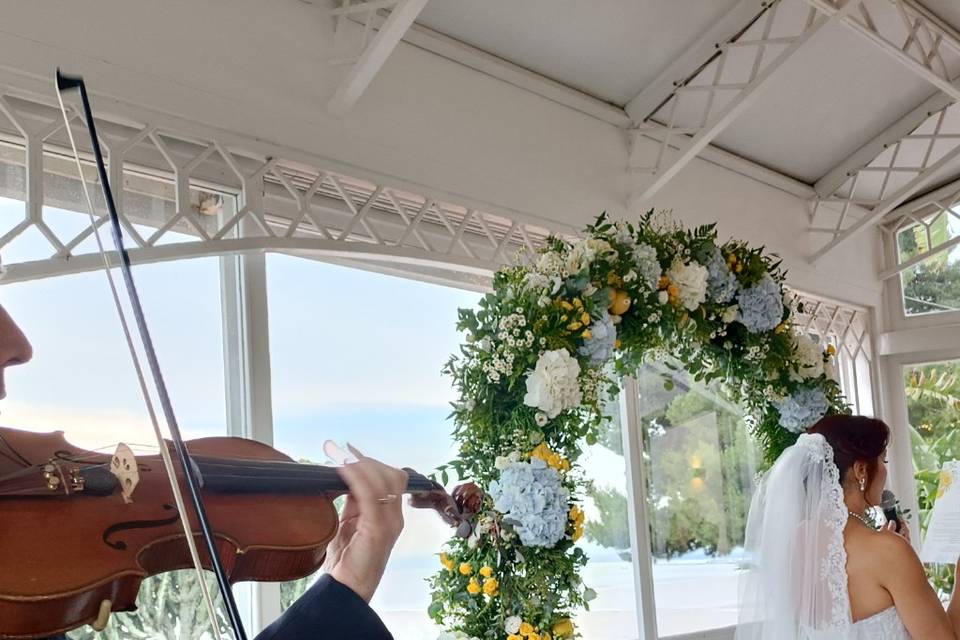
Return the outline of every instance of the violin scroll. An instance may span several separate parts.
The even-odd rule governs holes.
[[[471,482],[459,485],[453,490],[452,495],[447,493],[443,486],[432,480],[433,490],[429,491],[419,491],[411,493],[410,504],[415,508],[434,509],[448,525],[456,527],[458,537],[468,538],[473,530],[472,520],[479,511],[483,501],[484,493],[476,484]],[[415,473],[412,469],[405,468],[408,474]]]

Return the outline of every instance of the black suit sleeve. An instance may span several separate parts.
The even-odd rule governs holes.
[[[392,640],[393,637],[370,606],[352,590],[325,574],[276,621],[257,636],[256,640]]]

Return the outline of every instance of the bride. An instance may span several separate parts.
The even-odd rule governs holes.
[[[741,583],[740,619],[736,640],[960,640],[960,597],[956,588],[946,612],[932,588],[907,536],[895,534],[889,525],[879,532],[869,525],[864,515],[868,507],[878,505],[886,479],[886,448],[891,430],[883,421],[861,416],[832,416],[822,419],[786,450],[763,478],[751,505],[745,542],[752,561]]]

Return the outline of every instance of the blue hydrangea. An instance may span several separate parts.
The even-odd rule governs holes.
[[[579,354],[590,359],[591,364],[600,364],[610,359],[613,354],[617,337],[615,326],[608,312],[604,310],[601,318],[593,322],[590,326],[591,337],[585,340],[583,345],[579,349]]]
[[[780,425],[793,433],[801,433],[810,427],[826,414],[829,404],[826,396],[820,388],[803,388],[783,400],[773,403],[780,414]]]
[[[735,275],[730,269],[720,250],[715,248],[711,261],[707,264],[708,272],[708,290],[712,299],[718,303],[726,303],[733,299],[739,288],[739,283]]]
[[[553,547],[564,535],[568,519],[568,491],[563,487],[559,473],[539,458],[532,458],[527,462],[511,463],[501,471],[500,479],[491,483],[488,492],[494,501],[494,508],[505,515],[504,521],[512,525],[524,546]]]
[[[772,330],[781,322],[784,309],[780,287],[767,273],[756,285],[740,290],[737,296],[739,306],[738,321],[745,325],[748,330],[753,333],[760,333]]]

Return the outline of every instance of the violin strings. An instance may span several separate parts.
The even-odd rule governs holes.
[[[25,465],[30,465],[31,463],[24,457],[11,445],[0,432],[0,442],[15,456],[20,460],[18,461],[10,457],[7,453],[0,451],[4,456],[18,464],[21,463]]]

